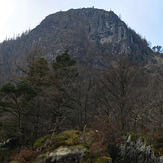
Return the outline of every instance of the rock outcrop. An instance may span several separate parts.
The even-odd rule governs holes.
[[[38,157],[38,160],[35,162],[44,163],[64,163],[75,162],[73,163],[78,162],[82,162],[80,161],[84,160],[85,155],[86,151],[86,149],[77,147],[73,147],[73,146],[71,147],[63,147],[50,152],[47,152],[44,156],[45,158],[40,160]]]
[[[132,30],[112,11],[107,11],[99,9],[91,8],[83,8],[81,9],[71,9],[65,12],[59,12],[52,14],[48,16],[34,29],[23,34],[15,40],[13,39],[5,41],[0,44],[0,67],[5,75],[9,73],[9,69],[13,71],[18,72],[15,65],[15,60],[20,65],[22,61],[22,58],[25,58],[27,54],[26,49],[30,50],[38,43],[43,47],[45,56],[47,58],[52,62],[54,61],[56,56],[63,53],[67,47],[69,49],[69,53],[73,58],[77,60],[78,64],[96,65],[105,67],[109,65],[115,59],[125,55],[132,59],[146,63],[153,63],[158,62],[153,55],[153,51],[148,47],[147,41],[143,39]],[[26,64],[22,63],[23,67]]]
[[[112,148],[108,148],[104,145],[100,143],[100,139],[97,139],[100,133],[92,130],[86,132],[82,132],[77,130],[71,130],[69,131],[65,131],[52,137],[50,134],[37,140],[34,145],[34,149],[36,149],[38,153],[37,157],[31,163],[163,163],[163,157],[157,157],[154,153],[154,149],[156,153],[157,152],[152,145],[146,145],[148,144],[145,139],[140,137],[133,140],[130,135],[127,140],[117,144],[113,144]]]
[[[102,151],[106,151],[105,150],[103,146],[97,146],[97,148],[92,150],[91,148],[97,141],[91,136],[97,133],[92,131],[84,133],[76,130],[71,130],[73,131],[66,131],[59,134],[54,137],[54,139],[49,136],[46,136],[37,140],[34,145],[38,152],[39,150],[39,155],[34,162],[35,163],[84,163],[88,162],[99,163],[111,163],[112,161],[110,155],[106,153],[102,153]]]
[[[156,157],[152,148],[150,145],[146,145],[146,141],[140,137],[135,141],[131,141],[131,138],[130,135],[126,143],[119,146],[120,150],[120,152],[118,157],[115,162],[118,163],[163,163],[163,158],[161,157]]]
[[[73,163],[78,162],[83,163],[87,162],[104,163],[163,163],[163,157],[156,157],[153,149],[150,145],[146,145],[146,140],[140,137],[135,139],[136,140],[131,140],[131,136],[128,137],[127,141],[117,145],[115,145],[114,149],[117,148],[117,150],[111,151],[113,149],[109,149],[105,155],[102,151],[103,147],[96,146],[96,148],[90,148],[94,145],[92,144],[98,143],[93,139],[92,134],[92,130],[91,132],[83,133],[76,130],[71,130],[73,131],[67,131],[63,132],[60,134],[55,136],[53,140],[50,140],[50,137],[46,136],[37,140],[34,146],[40,151],[40,153],[34,163]],[[110,156],[114,155],[114,157],[116,156],[117,157],[113,159],[112,160]],[[93,134],[95,137],[94,133]]]

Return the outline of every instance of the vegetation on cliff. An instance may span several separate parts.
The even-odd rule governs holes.
[[[8,139],[8,142],[1,144],[1,159],[4,163],[7,155],[11,155],[7,160],[15,159],[20,162],[20,157],[22,154],[25,160],[36,158],[36,150],[41,152],[36,160],[49,159],[56,159],[56,152],[67,152],[66,158],[70,155],[76,154],[77,150],[79,155],[85,155],[84,161],[93,160],[97,162],[103,160],[108,161],[111,155],[113,161],[117,157],[113,151],[118,151],[116,145],[124,142],[123,136],[130,131],[139,134],[142,138],[147,137],[154,150],[156,155],[162,155],[162,148],[160,143],[162,139],[162,132],[161,128],[162,120],[161,108],[162,82],[162,74],[153,74],[149,73],[139,64],[126,58],[117,61],[108,69],[103,69],[102,73],[98,74],[99,70],[97,71],[93,68],[88,72],[86,68],[81,67],[77,67],[75,61],[70,58],[67,50],[62,54],[57,57],[55,63],[49,65],[45,58],[38,54],[38,49],[33,51],[35,55],[29,55],[27,59],[29,64],[27,69],[20,68],[26,74],[21,77],[19,81],[15,79],[15,82],[6,84],[1,88],[1,99],[0,103],[1,109],[1,137],[0,135],[1,142]],[[72,128],[77,130],[64,131]],[[30,155],[23,154],[24,150]],[[28,149],[29,146],[33,146],[33,148]],[[73,153],[69,154],[69,149]],[[134,140],[135,135],[131,137]],[[2,150],[10,150],[5,152]],[[26,146],[23,148],[19,147]]]

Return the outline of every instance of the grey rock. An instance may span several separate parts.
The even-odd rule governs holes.
[[[47,153],[38,158],[34,163],[78,163],[83,160],[85,156],[86,150],[85,148],[73,147],[74,146],[70,147],[62,147],[53,151]]]
[[[155,156],[154,153],[153,148],[152,150],[151,146],[146,146],[144,141],[140,138],[137,139],[136,142],[132,142],[130,136],[129,136],[125,144],[123,144],[119,146],[120,150],[120,152],[118,157],[115,162],[118,163],[163,163],[163,159],[161,156],[160,158]]]
[[[7,75],[10,71],[17,72],[17,68],[15,65],[15,58],[17,59],[17,63],[21,63],[23,58],[25,58],[27,54],[26,50],[28,49],[29,51],[33,48],[35,44],[39,43],[43,47],[45,56],[44,56],[49,62],[53,62],[56,56],[63,53],[68,47],[70,56],[77,60],[78,64],[96,65],[105,67],[110,66],[111,62],[115,59],[121,56],[128,56],[132,59],[144,61],[146,63],[156,61],[153,56],[153,52],[148,46],[147,42],[144,40],[132,30],[112,11],[107,11],[99,9],[91,8],[83,8],[81,9],[72,9],[65,12],[59,12],[52,14],[48,16],[35,28],[23,34],[15,40],[14,39],[10,39],[0,44],[0,68],[3,69],[4,74]],[[26,65],[23,61],[22,66]]]

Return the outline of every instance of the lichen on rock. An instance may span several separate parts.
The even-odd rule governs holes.
[[[130,137],[125,144],[122,144],[118,147],[120,148],[120,153],[118,157],[116,159],[117,162],[126,163],[134,162],[137,163],[162,163],[161,158],[157,157],[154,155],[154,151],[151,146],[146,144],[146,140],[140,137],[136,138],[135,136],[137,135],[134,135],[134,140],[133,137],[133,133],[131,137],[131,135],[128,137]]]
[[[111,158],[109,154],[103,155],[105,154],[101,154],[100,151],[104,151],[106,147],[102,146],[98,147],[98,149],[93,149],[92,151],[91,145],[98,143],[93,140],[93,131],[83,132],[76,130],[72,130],[68,131],[65,131],[57,135],[53,138],[52,137],[52,140],[50,136],[46,136],[37,140],[34,145],[35,148],[40,150],[40,153],[34,163],[47,163],[52,162],[59,163],[68,162],[66,163],[73,162],[77,162],[84,163],[88,162],[97,163],[111,163]],[[89,143],[89,148],[88,146]]]

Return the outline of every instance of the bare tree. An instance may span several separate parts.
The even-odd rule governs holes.
[[[137,97],[137,93],[139,88],[142,83],[141,84],[142,76],[142,71],[143,73],[141,66],[137,63],[126,58],[123,58],[123,59],[115,63],[114,64],[106,73],[103,80],[99,83],[100,94],[99,99],[102,106],[101,106],[105,111],[108,114],[113,111],[117,115],[116,119],[118,120],[116,121],[120,121],[122,129],[125,130],[127,127],[127,120],[128,118],[131,114],[131,112],[134,108],[134,104]]]
[[[68,104],[71,109],[70,115],[72,123],[73,121],[76,126],[75,127],[81,128],[83,127],[90,122],[90,118],[91,118],[93,112],[95,112],[97,103],[96,102],[95,97],[96,99],[96,88],[95,75],[94,70],[89,67],[84,67],[86,68],[80,67],[78,67],[78,75],[73,82],[71,86],[71,88],[68,93],[69,93],[69,102]],[[88,70],[89,68],[89,72]],[[73,114],[73,118],[72,116]]]
[[[148,124],[152,130],[157,130],[162,131],[163,123],[163,76],[162,72],[156,72],[152,74],[151,74],[150,78],[150,82],[148,86],[148,90],[146,91],[146,95],[148,100],[146,101],[148,101],[145,108],[146,114],[150,120],[151,124]]]

